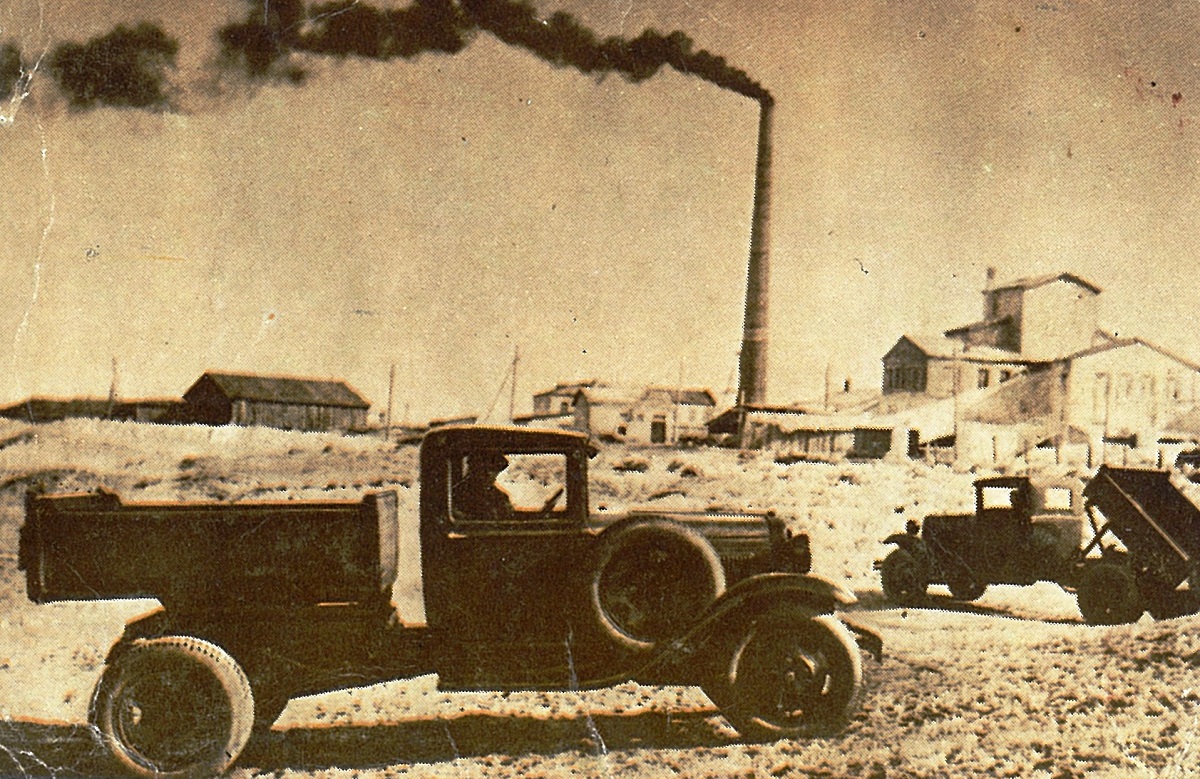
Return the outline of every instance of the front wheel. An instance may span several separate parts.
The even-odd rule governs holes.
[[[232,765],[250,738],[254,720],[254,699],[246,675],[230,655],[211,642],[187,636],[167,636],[135,640],[108,665],[95,690],[88,718],[112,757],[131,775],[148,779],[200,779],[221,774]]]
[[[915,556],[906,549],[897,548],[887,555],[882,564],[880,569],[882,592],[888,600],[903,606],[914,605],[921,602],[925,597],[928,583]]]
[[[769,613],[749,625],[745,633],[734,645],[725,665],[724,678],[717,680],[715,702],[721,707],[722,713],[745,738],[752,740],[773,740],[821,735],[835,731],[842,723],[862,684],[861,657],[856,643],[846,627],[833,615],[812,616],[798,609],[784,609]]]
[[[1109,562],[1099,562],[1090,566],[1084,571],[1077,589],[1077,605],[1086,623],[1093,625],[1115,625],[1135,622],[1142,614],[1144,606],[1133,575],[1127,566]]]
[[[963,571],[947,578],[947,585],[953,597],[958,600],[968,602],[976,600],[982,596],[986,590],[986,583],[979,582],[970,572]]]

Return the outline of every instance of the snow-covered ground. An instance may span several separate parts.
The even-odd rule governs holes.
[[[429,677],[295,700],[280,719],[273,742],[253,747],[233,773],[238,777],[545,776],[752,776],[941,777],[945,776],[1136,777],[1196,775],[1200,737],[1200,617],[1103,629],[1082,625],[1072,597],[1051,585],[991,588],[977,604],[956,607],[934,587],[933,608],[901,610],[883,602],[872,563],[886,552],[879,539],[926,514],[970,511],[972,474],[918,464],[777,464],[764,454],[701,449],[683,451],[609,448],[591,462],[591,498],[596,511],[617,511],[633,505],[776,510],[811,537],[815,571],[852,587],[861,600],[846,616],[877,629],[884,637],[884,661],[865,660],[866,690],[848,726],[836,737],[761,745],[742,743],[697,689],[633,686],[578,693],[453,694],[439,692]],[[206,500],[352,498],[374,488],[396,489],[401,501],[403,560],[394,594],[406,619],[421,617],[416,538],[416,449],[372,439],[251,429],[182,428],[72,420],[40,427],[0,422],[0,774],[88,775],[95,750],[80,726],[105,653],[126,620],[154,602],[29,605],[14,563],[25,486],[39,480],[58,492],[107,485],[128,500]]]

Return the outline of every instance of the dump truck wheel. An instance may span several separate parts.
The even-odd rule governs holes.
[[[1156,620],[1172,619],[1196,613],[1196,604],[1194,593],[1189,590],[1179,590],[1150,576],[1139,576],[1136,581],[1147,611]]]
[[[813,616],[799,609],[784,608],[770,612],[750,624],[744,634],[734,643],[725,663],[725,678],[713,682],[714,701],[721,707],[722,713],[744,738],[757,741],[825,735],[836,731],[844,722],[861,689],[862,677],[861,656],[854,638],[834,615]]]
[[[1140,617],[1144,609],[1143,602],[1132,573],[1127,566],[1100,561],[1086,569],[1077,588],[1077,605],[1086,623],[1094,625],[1114,625],[1134,622]]]
[[[111,662],[97,685],[88,718],[113,758],[131,775],[148,779],[201,779],[221,774],[232,765],[249,740],[254,722],[254,701],[248,679],[234,658],[213,643],[184,635],[135,640]]]
[[[660,641],[680,634],[724,592],[725,578],[722,564],[709,542],[696,531],[663,518],[649,518],[612,526],[600,538],[591,570],[590,607],[602,631],[619,645],[628,650],[647,651]]]
[[[880,568],[881,584],[884,596],[889,600],[899,605],[915,605],[925,598],[928,584],[915,557],[905,549],[897,548],[887,555]]]

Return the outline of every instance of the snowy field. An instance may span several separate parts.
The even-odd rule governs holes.
[[[884,603],[872,563],[888,551],[878,541],[925,514],[970,511],[972,474],[918,464],[776,464],[767,454],[717,450],[638,450],[605,449],[590,465],[593,510],[614,512],[635,505],[705,508],[774,509],[811,537],[815,571],[846,584],[860,595],[851,617],[880,631],[884,641],[884,662],[865,659],[865,695],[847,727],[835,737],[764,744],[742,743],[697,689],[627,686],[582,693],[451,694],[439,692],[430,677],[294,700],[281,718],[271,742],[251,747],[232,774],[237,777],[547,776],[828,777],[1185,777],[1200,770],[1200,617],[1108,628],[1083,626],[1071,596],[1050,585],[991,588],[978,603],[958,607],[937,587],[930,608],[901,610]],[[108,487],[129,500],[351,499],[373,489],[396,489],[400,500],[402,569],[393,594],[406,620],[422,618],[416,535],[416,449],[372,439],[261,430],[155,426],[78,420],[40,427],[0,421],[0,775],[90,776],[100,769],[84,723],[87,703],[105,654],[126,619],[155,606],[153,602],[32,605],[26,601],[14,558],[25,488],[38,481],[56,492]]]

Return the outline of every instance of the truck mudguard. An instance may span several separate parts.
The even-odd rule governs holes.
[[[670,642],[650,665],[656,669],[672,666],[696,653],[716,636],[737,623],[752,619],[767,610],[785,603],[797,604],[812,611],[813,615],[832,613],[836,606],[853,604],[858,600],[849,589],[825,578],[811,574],[767,573],[747,578],[730,587],[706,612],[685,635]]]
[[[898,547],[914,554],[916,550],[924,550],[925,545],[922,539],[916,535],[905,533],[897,533],[889,536],[883,540],[883,544],[894,544]]]

